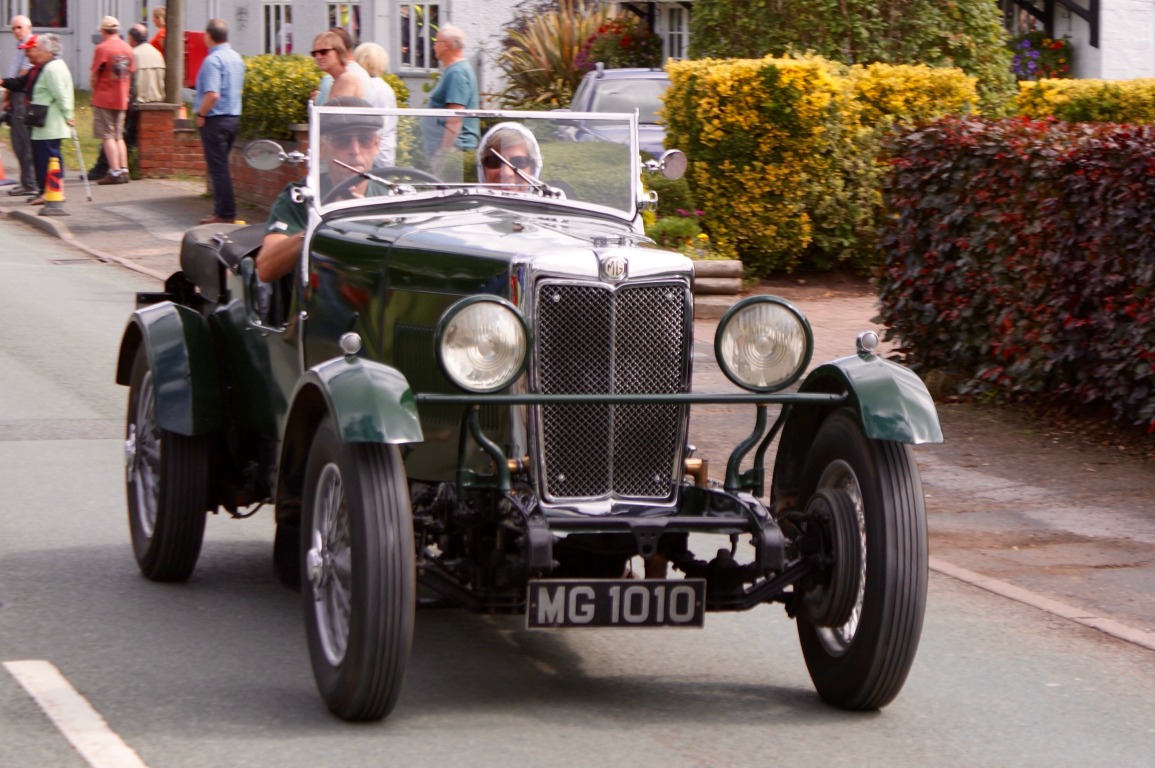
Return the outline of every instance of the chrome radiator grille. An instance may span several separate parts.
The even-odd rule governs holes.
[[[535,390],[548,394],[660,394],[688,391],[690,342],[688,286],[680,283],[639,285],[610,290],[602,285],[543,282],[537,288]],[[684,429],[684,406],[658,404],[586,405],[541,406],[539,416],[543,493],[547,500],[618,497],[664,499],[671,497],[678,474]]]

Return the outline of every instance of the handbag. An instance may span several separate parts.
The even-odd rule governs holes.
[[[26,106],[24,117],[24,121],[27,126],[32,127],[44,127],[48,112],[48,105],[31,103]]]

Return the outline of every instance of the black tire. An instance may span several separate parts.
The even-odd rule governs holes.
[[[801,490],[803,499],[824,488],[845,490],[855,501],[865,567],[860,574],[860,593],[850,619],[839,628],[817,627],[803,608],[798,615],[798,633],[808,670],[820,697],[835,706],[850,710],[873,710],[887,705],[901,690],[916,654],[924,617],[928,575],[927,527],[922,486],[911,449],[903,444],[866,438],[853,409],[841,409],[829,415],[820,426],[804,466]]]
[[[406,478],[396,446],[341,442],[329,417],[322,421],[310,449],[306,470],[301,549],[301,582],[310,655],[316,683],[327,706],[335,715],[350,721],[375,721],[389,715],[399,696],[411,648],[416,606],[416,582],[412,516]]]
[[[126,425],[126,484],[129,522],[135,557],[142,574],[154,581],[185,581],[194,571],[203,541],[209,496],[211,439],[205,436],[191,437],[176,434],[158,427],[156,389],[146,350],[141,346],[136,355],[131,376]]]

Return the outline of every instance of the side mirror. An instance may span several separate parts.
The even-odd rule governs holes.
[[[665,151],[657,160],[649,160],[644,163],[645,170],[659,172],[666,178],[670,180],[680,179],[685,173],[688,167],[688,158],[682,150],[673,149]]]
[[[286,153],[282,147],[277,142],[270,140],[258,140],[252,142],[245,147],[243,154],[246,161],[250,166],[258,170],[271,171],[276,169],[286,162],[294,164],[299,164],[305,161],[305,156],[298,152]]]

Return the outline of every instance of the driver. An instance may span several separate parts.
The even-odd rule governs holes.
[[[327,114],[323,117],[319,155],[322,166],[320,181],[321,200],[333,189],[356,174],[345,165],[360,171],[371,170],[377,154],[383,122],[381,116],[361,114]],[[307,203],[293,201],[293,189],[303,186],[305,182],[293,182],[286,186],[273,203],[265,228],[266,233],[256,257],[257,275],[261,281],[268,283],[292,272],[301,254],[307,221]],[[367,101],[356,97],[342,96],[327,101],[325,107],[372,107]],[[369,180],[363,179],[342,193],[342,199],[364,196]]]
[[[477,154],[478,178],[488,185],[495,185],[504,190],[515,191],[528,190],[532,185],[516,172],[515,168],[533,179],[540,177],[543,165],[539,146],[531,131],[518,123],[504,122],[492,127],[483,137]],[[502,162],[503,157],[508,163]]]

